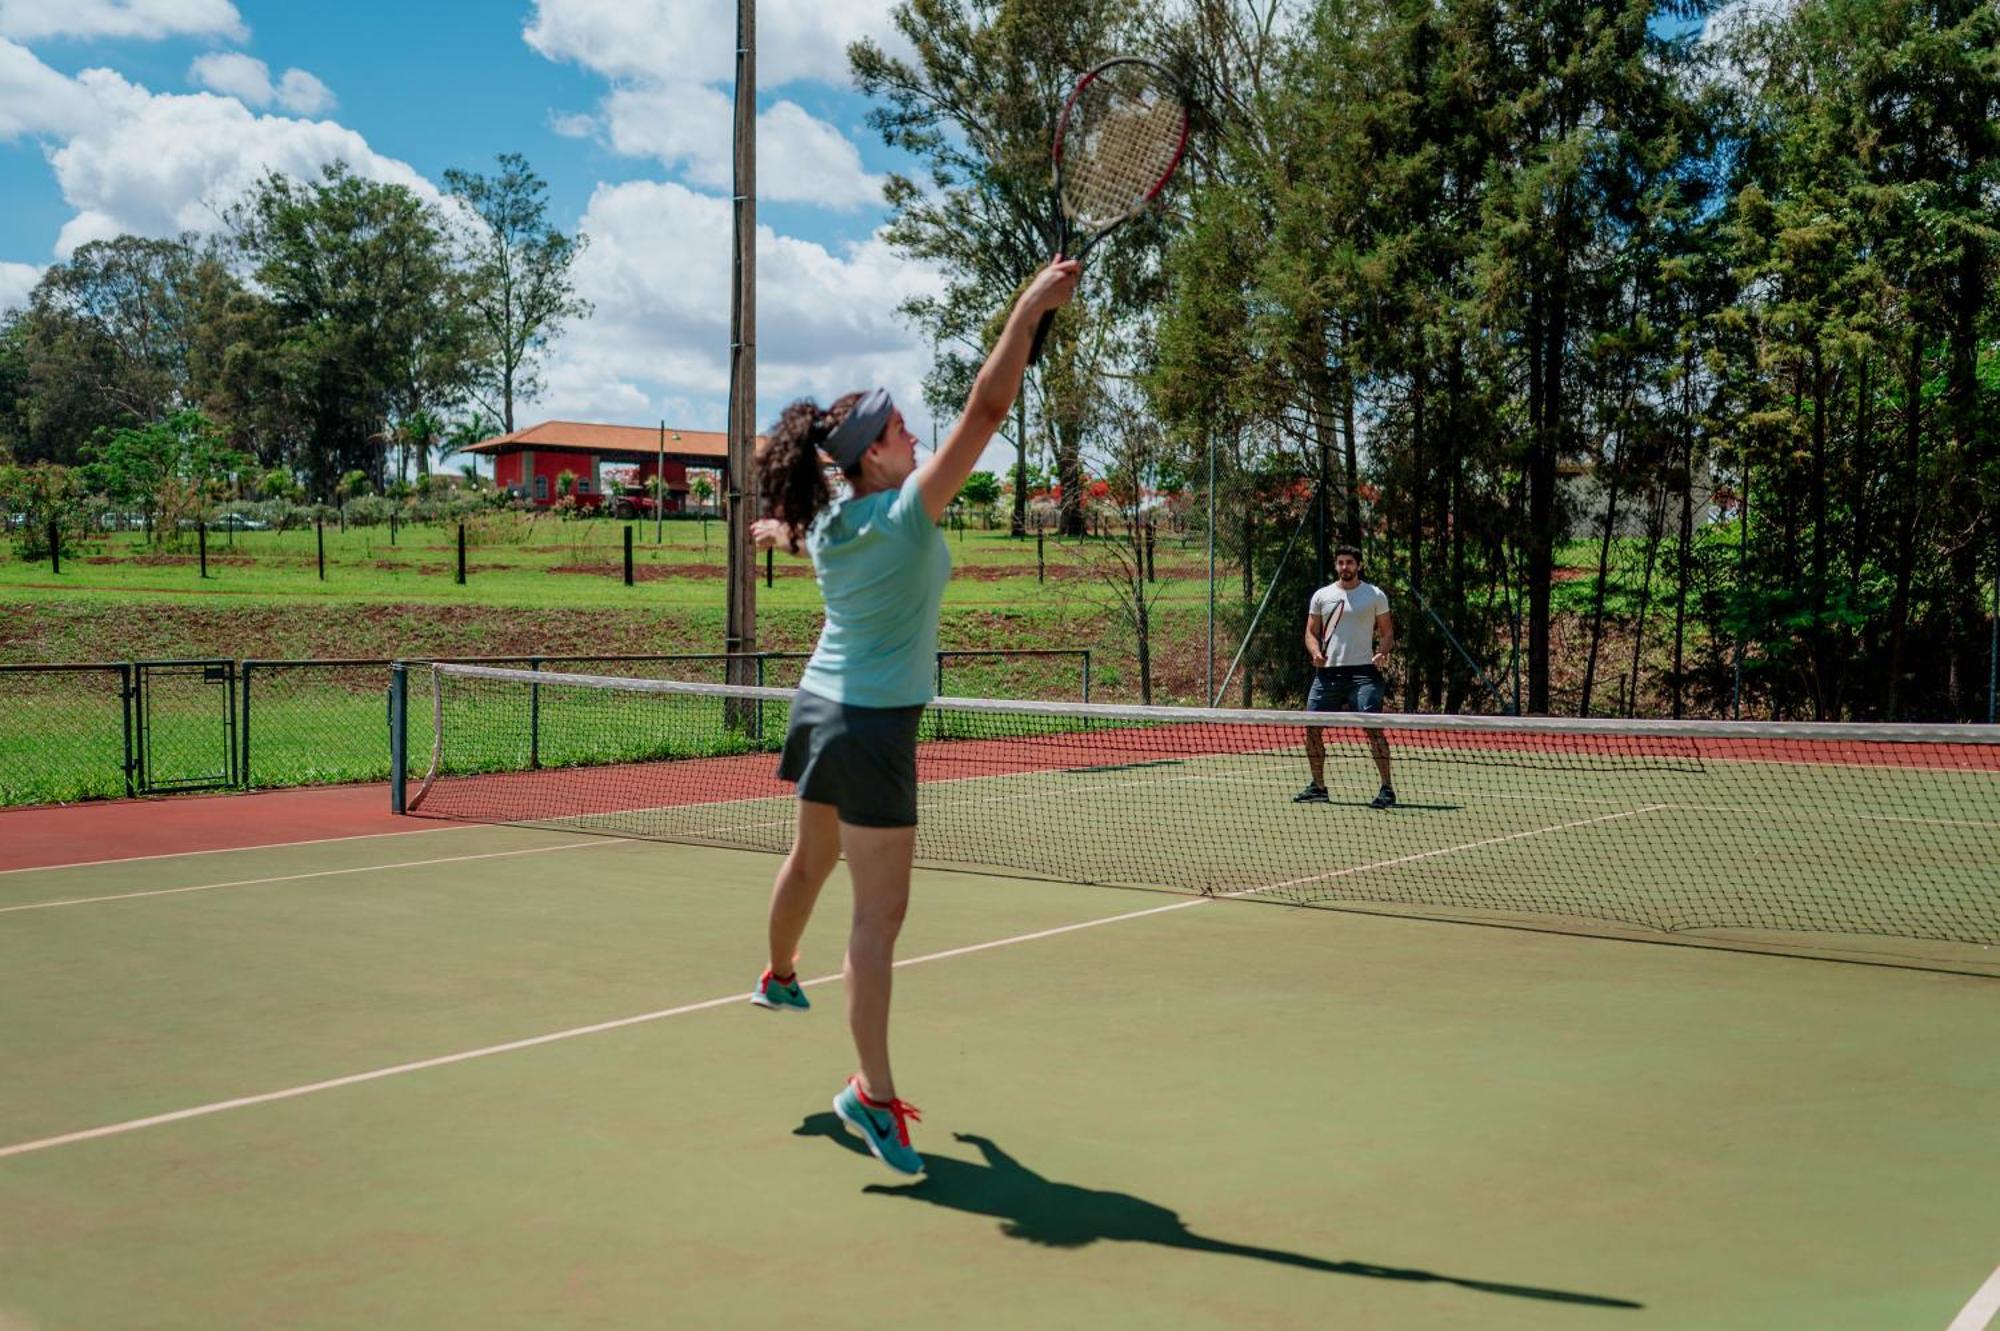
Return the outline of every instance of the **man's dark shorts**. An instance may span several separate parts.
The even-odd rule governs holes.
[[[1383,682],[1379,672],[1373,665],[1354,667],[1323,667],[1316,670],[1308,695],[1306,710],[1314,712],[1381,712],[1383,708]]]
[[[798,798],[836,806],[841,821],[855,826],[891,828],[917,825],[916,745],[923,706],[876,708],[842,704],[802,689],[796,693],[778,777],[796,783]]]

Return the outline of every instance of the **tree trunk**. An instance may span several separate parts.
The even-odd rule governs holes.
[[[1359,489],[1358,450],[1356,432],[1354,378],[1346,354],[1352,331],[1343,323],[1342,342],[1343,359],[1340,378],[1343,418],[1343,436],[1346,491],[1344,541],[1358,546],[1362,538]]]
[[[1558,435],[1562,415],[1560,382],[1563,334],[1560,292],[1544,295],[1539,287],[1530,300],[1528,351],[1530,366],[1530,453],[1528,461],[1527,673],[1528,713],[1546,716],[1550,706],[1551,620],[1555,536]]]
[[[1607,502],[1601,531],[1600,550],[1593,600],[1589,643],[1578,711],[1578,716],[1589,716],[1597,664],[1602,640],[1607,591],[1609,558],[1615,527],[1621,475],[1617,465],[1611,465]]]
[[[1660,542],[1663,536],[1669,492],[1662,486],[1656,491],[1648,518],[1646,549],[1642,578],[1642,587],[1635,621],[1631,663],[1631,685],[1627,694],[1627,716],[1635,715],[1637,698],[1639,693],[1643,645],[1650,605],[1652,585]]]
[[[1679,720],[1684,716],[1685,688],[1685,631],[1688,588],[1692,570],[1692,439],[1684,437],[1681,470],[1681,509],[1677,564],[1678,568],[1675,614],[1672,687],[1672,717]]]
[[[1899,472],[1901,511],[1895,550],[1894,588],[1889,611],[1888,677],[1884,691],[1886,719],[1894,721],[1900,715],[1904,654],[1907,640],[1910,600],[1916,554],[1915,538],[1919,506],[1918,474],[1921,434],[1923,365],[1925,356],[1925,334],[1920,328],[1913,336],[1905,377],[1903,411],[1903,450]]]
[[[1827,623],[1829,548],[1828,544],[1827,425],[1827,385],[1822,349],[1816,340],[1811,351],[1812,425],[1812,467],[1809,506],[1813,526],[1812,569],[1810,573],[1812,690],[1815,721],[1827,721],[1838,702],[1828,696],[1831,671],[1831,637]]]
[[[1425,466],[1425,446],[1429,423],[1427,408],[1427,376],[1424,361],[1420,357],[1412,372],[1412,422],[1410,476],[1408,483],[1408,555],[1406,567],[1412,602],[1423,585],[1422,543],[1424,498],[1428,490]],[[1423,617],[1411,606],[1404,617],[1399,636],[1406,645],[1401,653],[1406,663],[1405,697],[1417,697],[1425,654],[1428,646]]]

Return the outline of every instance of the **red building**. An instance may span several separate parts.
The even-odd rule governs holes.
[[[717,495],[709,501],[719,504],[727,468],[727,435],[715,432],[550,421],[476,443],[464,452],[492,457],[495,483],[540,506],[553,505],[561,496],[560,476],[567,471],[575,477],[575,496],[579,505],[595,509],[609,502],[623,517],[651,511],[649,480],[656,475],[663,477],[666,512],[685,511],[690,505],[690,470],[715,472]]]

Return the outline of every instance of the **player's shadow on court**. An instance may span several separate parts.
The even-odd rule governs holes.
[[[1606,1308],[1637,1309],[1644,1305],[1618,1298],[1460,1278],[1419,1269],[1385,1267],[1362,1262],[1332,1261],[1292,1252],[1213,1239],[1192,1232],[1174,1210],[1128,1194],[1050,1181],[1018,1162],[988,1138],[972,1134],[955,1134],[956,1139],[979,1149],[983,1163],[926,1153],[926,1175],[919,1181],[902,1185],[873,1184],[863,1190],[869,1193],[904,1198],[1000,1220],[1006,1236],[1053,1248],[1080,1248],[1101,1240],[1152,1243],[1160,1246],[1255,1259],[1332,1274],[1422,1283],[1442,1283],[1487,1293]],[[867,1147],[848,1132],[833,1113],[810,1114],[794,1132],[800,1137],[827,1137],[849,1151],[868,1157]]]

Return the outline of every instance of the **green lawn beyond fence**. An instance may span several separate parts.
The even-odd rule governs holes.
[[[391,765],[387,720],[388,660],[219,660],[0,666],[0,805],[44,804],[194,790],[273,788],[388,779]],[[1054,701],[1091,699],[1091,653],[1084,649],[938,653],[938,685],[941,693]],[[729,655],[695,654],[480,658],[482,663],[527,669],[715,683],[726,683]],[[798,653],[760,653],[741,658],[753,683],[795,687],[806,657]],[[419,770],[428,759],[426,745],[414,743],[407,764]]]

